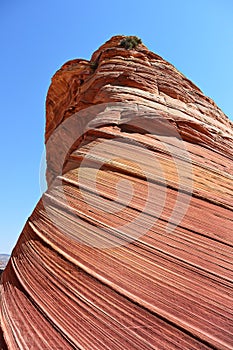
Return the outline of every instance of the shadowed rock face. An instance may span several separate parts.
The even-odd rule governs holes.
[[[1,288],[1,316],[0,345],[8,349],[159,349],[233,349],[232,296],[232,255],[233,251],[232,224],[233,125],[219,108],[194,85],[170,64],[141,44],[131,51],[121,47],[122,36],[116,36],[99,48],[89,61],[79,59],[67,62],[53,77],[46,100],[46,141],[48,190],[42,197],[25,226],[2,277]]]

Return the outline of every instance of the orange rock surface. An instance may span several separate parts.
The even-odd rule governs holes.
[[[121,47],[122,36],[115,36],[99,48],[89,61],[79,59],[67,62],[53,77],[46,100],[46,148],[48,189],[43,195],[25,226],[1,279],[0,345],[2,349],[53,349],[111,350],[229,349],[233,349],[233,315],[232,268],[233,240],[232,236],[233,210],[233,131],[232,124],[216,104],[172,65],[140,44],[134,50]]]

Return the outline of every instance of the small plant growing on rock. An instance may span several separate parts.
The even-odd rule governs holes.
[[[120,45],[120,46],[126,48],[124,49],[130,50],[135,48],[140,44],[142,43],[142,40],[136,36],[129,36],[125,37],[125,38],[121,40]]]
[[[98,66],[98,62],[97,61],[94,61],[90,62],[90,66],[92,70],[93,68],[94,72],[96,70]]]

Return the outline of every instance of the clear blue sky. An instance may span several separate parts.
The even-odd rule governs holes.
[[[42,0],[38,1],[26,0],[0,0],[0,32],[1,42],[0,51],[1,81],[0,88],[1,110],[1,194],[0,209],[1,213],[0,232],[0,253],[10,253],[22,229],[27,218],[31,213],[40,196],[39,175],[39,166],[44,144],[45,102],[47,90],[52,76],[63,63],[70,59],[82,57],[88,59],[93,51],[114,34],[138,35],[148,47],[168,60],[203,90],[205,94],[212,98],[232,120],[233,113],[233,0],[168,0],[164,1],[150,0],[139,1],[123,0],[114,1]]]

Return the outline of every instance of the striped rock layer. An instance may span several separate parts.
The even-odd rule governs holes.
[[[67,62],[54,76],[47,95],[46,108],[47,189],[26,224],[13,251],[8,264],[1,277],[0,340],[1,349],[50,349],[110,350],[233,349],[233,272],[232,268],[233,240],[232,236],[233,210],[233,131],[232,124],[215,103],[173,66],[141,44],[132,50],[120,46],[123,36],[115,36],[99,48],[93,55],[90,61],[79,59]]]

